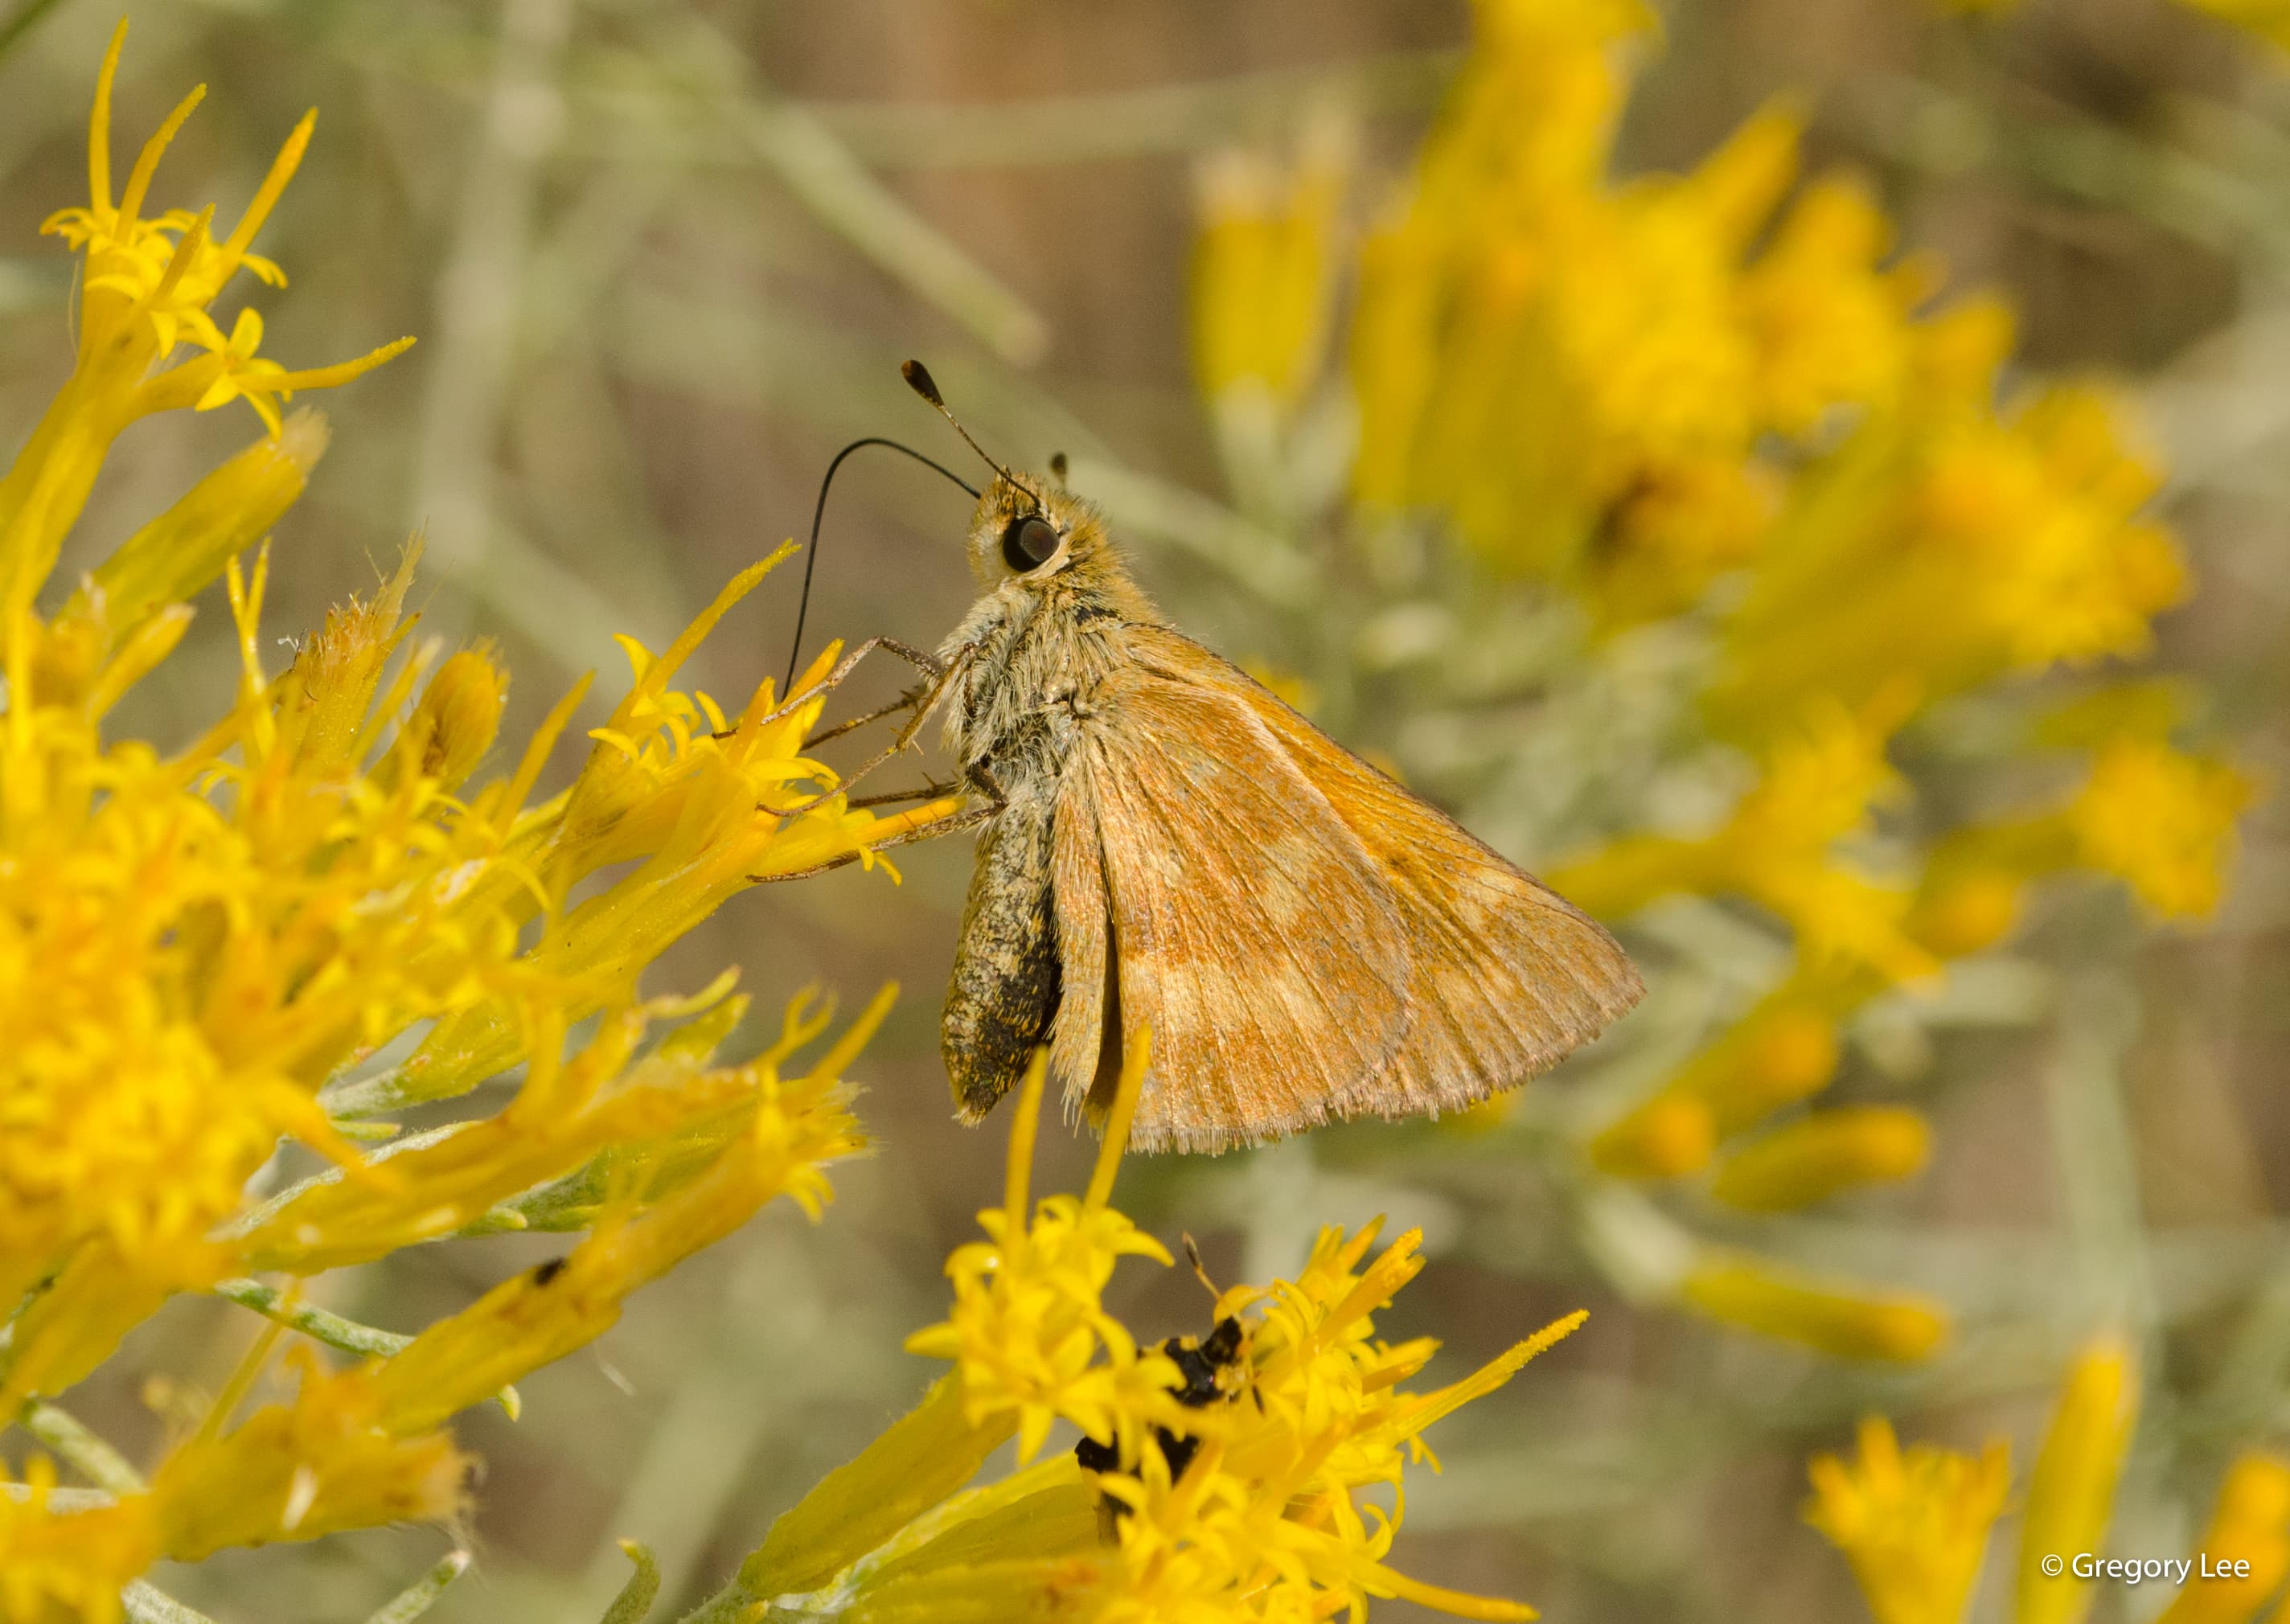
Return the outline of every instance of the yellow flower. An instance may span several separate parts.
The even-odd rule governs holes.
[[[1215,402],[1242,394],[1258,395],[1281,412],[1292,410],[1319,373],[1334,284],[1333,235],[1345,166],[1341,139],[1332,128],[1317,128],[1293,174],[1282,172],[1263,159],[1234,153],[1206,164],[1200,181],[1205,227],[1195,245],[1192,276],[1194,371],[1204,394]]]
[[[1681,1302],[1710,1317],[1763,1335],[1805,1345],[1839,1357],[1914,1363],[1932,1356],[1950,1335],[1950,1320],[1942,1307],[1921,1296],[1813,1277],[1750,1255],[1712,1247],[1690,1268],[1677,1287]]]
[[[1398,1492],[1408,1463],[1431,1459],[1420,1436],[1433,1422],[1495,1388],[1581,1319],[1562,1319],[1461,1381],[1424,1394],[1402,1389],[1437,1347],[1428,1338],[1389,1346],[1375,1339],[1373,1317],[1423,1266],[1413,1232],[1374,1254],[1376,1229],[1324,1232],[1297,1278],[1222,1294],[1211,1336],[1147,1347],[1102,1308],[1101,1289],[1119,1257],[1167,1255],[1107,1203],[1146,1060],[1143,1048],[1130,1053],[1088,1191],[1029,1203],[1029,1172],[1045,1073],[1037,1060],[1018,1103],[1005,1204],[981,1216],[992,1241],[959,1249],[949,1263],[956,1300],[949,1320],[916,1334],[908,1346],[955,1364],[919,1405],[781,1518],[707,1615],[731,1617],[741,1608],[859,1619],[1064,1616],[1104,1621],[1324,1619],[1380,1596],[1402,1596],[1458,1616],[1492,1620],[1532,1618],[1520,1605],[1438,1588],[1397,1572],[1386,1560],[1405,1500],[1387,1513],[1359,1492],[1382,1484]],[[1021,1462],[1037,1453],[1052,1415],[1082,1428],[1089,1447],[1040,1460],[998,1482],[963,1490],[990,1449],[1018,1428]]]
[[[1834,1077],[1840,1060],[1838,1022],[1845,1007],[1884,985],[1878,977],[1802,966],[1794,974],[1676,1071],[1655,1094],[1598,1132],[1587,1147],[1595,1164],[1608,1173],[1628,1177],[1674,1177],[1696,1172],[1708,1164],[1719,1139],[1748,1130],[1776,1112],[1822,1091]]]
[[[1848,1556],[1877,1624],[1959,1624],[2009,1481],[2005,1446],[1992,1443],[1978,1460],[1925,1444],[1901,1452],[1889,1422],[1873,1417],[1862,1426],[1860,1459],[1853,1464],[1823,1455],[1810,1465],[1814,1493],[1805,1515]],[[2103,1336],[2086,1346],[2070,1367],[2031,1479],[2022,1516],[2012,1618],[2015,1624],[2077,1624],[2091,1609],[2092,1580],[2078,1572],[2078,1562],[2103,1551],[2112,1502],[2136,1417],[2136,1370],[2125,1347]],[[2251,1562],[2247,1580],[2194,1579],[2164,1616],[2178,1623],[2246,1624],[2290,1564],[2290,1468],[2264,1456],[2245,1456],[2230,1475],[2201,1552],[2215,1560]]]
[[[1712,1199],[1742,1210],[1766,1212],[1792,1210],[1826,1199],[1839,1191],[1870,1182],[1904,1179],[1921,1170],[1929,1155],[1930,1128],[1921,1115],[1903,1108],[1862,1105],[1814,1112],[1730,1155],[1710,1183]]]
[[[301,492],[327,435],[307,412],[280,423],[271,402],[372,364],[295,375],[260,360],[252,312],[222,336],[206,309],[240,265],[279,280],[246,246],[300,156],[307,120],[230,237],[217,243],[204,217],[140,214],[160,153],[192,103],[178,108],[113,204],[104,135],[117,36],[99,83],[90,204],[51,223],[87,257],[77,365],[0,484],[0,1415],[76,1383],[175,1292],[212,1289],[369,1362],[341,1372],[306,1364],[298,1397],[225,1427],[261,1364],[259,1356],[142,1489],[107,1480],[108,1504],[68,1503],[41,1485],[0,1501],[0,1600],[10,1618],[113,1617],[122,1583],[156,1559],[456,1510],[465,1464],[442,1423],[612,1325],[630,1293],[783,1195],[815,1215],[830,1195],[824,1165],[862,1147],[842,1075],[887,1008],[887,990],[799,1076],[781,1068],[826,1028],[826,1012],[798,999],[774,1045],[744,1066],[714,1060],[746,1009],[728,972],[693,999],[642,998],[643,969],[705,915],[748,884],[870,856],[872,844],[947,814],[950,801],[885,820],[853,809],[802,748],[825,702],[818,666],[791,700],[762,684],[736,716],[669,682],[717,620],[776,560],[752,566],[658,660],[630,644],[637,676],[566,791],[534,804],[533,790],[587,684],[576,686],[500,772],[470,788],[498,734],[508,675],[483,645],[441,659],[405,611],[419,547],[373,592],[337,607],[276,670],[260,623],[270,558],[241,559]],[[51,618],[32,607],[114,436],[134,416],[245,396],[273,428],[93,569]],[[262,1269],[303,1276],[470,1230],[585,1231],[564,1256],[407,1339],[296,1308],[293,1292],[238,1277]],[[186,597],[225,580],[240,667],[211,727],[175,749],[104,733],[107,713],[169,657],[191,618]],[[474,1087],[520,1062],[524,1075],[492,1111],[401,1136],[390,1112]],[[248,1184],[286,1137],[318,1151],[327,1169],[253,1206]],[[407,1061],[375,1071],[382,1046],[428,1027]],[[609,866],[625,868],[575,906],[573,890]],[[568,1054],[567,1030],[593,1015],[595,1031]],[[201,354],[158,372],[181,343]]]
[[[2235,844],[2235,817],[2256,798],[2254,780],[2228,762],[2181,753],[2159,742],[2125,738],[2101,749],[2089,779],[2068,812],[2084,864],[2121,878],[2150,910],[2166,918],[2199,918],[2214,911]]]
[[[375,780],[387,788],[402,768],[428,777],[443,793],[452,794],[468,777],[494,741],[507,695],[509,674],[500,665],[490,643],[451,655],[431,678],[411,719],[400,734],[390,756],[376,766]]]
[[[2003,1444],[1992,1444],[1977,1458],[1921,1444],[1902,1453],[1889,1422],[1873,1417],[1861,1425],[1859,1459],[1850,1462],[1824,1454],[1810,1464],[1814,1495],[1805,1516],[1847,1556],[1877,1624],[1959,1624],[1982,1561],[1989,1532],[2002,1506],[2009,1480],[2008,1454]]]
[[[1937,962],[1903,930],[1911,899],[1908,890],[1868,878],[1832,855],[1834,844],[1864,830],[1871,805],[1899,796],[1903,786],[1886,761],[1886,742],[1906,708],[1897,691],[1872,701],[1859,717],[1837,710],[1814,716],[1797,737],[1785,739],[1767,750],[1760,780],[1719,828],[1700,839],[1632,834],[1549,873],[1549,884],[1597,916],[1623,916],[1673,892],[1734,893],[1756,900],[1791,924],[1808,959],[1837,958],[1875,968],[1891,980],[1914,980],[1932,973]]]
[[[2087,1345],[2070,1368],[2033,1473],[2023,1517],[2014,1590],[2016,1624],[2078,1624],[2092,1606],[2091,1581],[2070,1573],[2046,1572],[2046,1559],[2102,1550],[2117,1486],[2139,1413],[2138,1370],[2129,1348],[2116,1338],[2102,1337]]]
[[[1881,270],[1889,233],[1857,187],[1822,181],[1782,217],[1767,249],[1752,255],[1797,170],[1798,118],[1779,108],[1758,115],[1689,176],[1610,183],[1602,172],[1623,84],[1615,47],[1646,21],[1637,6],[1573,6],[1529,0],[1479,7],[1479,44],[1420,162],[1413,195],[1363,252],[1351,371],[1363,426],[1354,489],[1369,506],[1438,510],[1493,563],[1577,586],[1609,625],[1686,610],[1720,573],[1754,560],[1774,524],[1792,459],[1772,454],[1770,440],[1811,437],[1834,409],[1879,405],[1897,395],[1908,372],[1910,311],[1931,279],[1922,267]]]
[[[1771,246],[1744,272],[1738,294],[1758,351],[1756,375],[1761,417],[1785,435],[1807,436],[1836,407],[1893,400],[1902,386],[1909,364],[1908,310],[1924,292],[1927,276],[1920,267],[1877,271],[1890,249],[1891,228],[1862,185],[1830,177],[1813,184],[1781,222]]]
[[[53,214],[43,226],[83,255],[77,366],[73,376],[0,484],[0,637],[13,637],[10,624],[30,603],[84,501],[112,441],[129,423],[156,412],[246,398],[275,439],[283,428],[276,404],[296,390],[336,387],[392,357],[412,341],[404,338],[346,364],[293,372],[255,356],[262,324],[254,311],[243,311],[227,338],[207,311],[242,267],[274,286],[285,280],[276,266],[249,249],[292,176],[309,139],[315,114],[300,123],[228,236],[215,240],[212,208],[200,214],[172,209],[147,220],[142,214],[161,156],[205,92],[202,85],[183,100],[141,149],[122,194],[113,198],[108,124],[111,91],[125,36],[124,21],[114,34],[99,78],[89,137],[90,204]],[[200,353],[171,367],[164,364],[180,342]]]
[[[2160,1616],[2158,1624],[2246,1624],[2278,1590],[2290,1567],[2290,1464],[2277,1457],[2255,1452],[2241,1456],[2230,1467],[2198,1550],[2205,1564]],[[2249,1564],[2237,1577],[2237,1564]]]
[[[1732,735],[1755,739],[1791,724],[1809,704],[1858,704],[1906,681],[1926,702],[2010,673],[2147,652],[2151,619],[2185,595],[2186,571],[2170,536],[2139,516],[2158,484],[2154,468],[2126,446],[2119,408],[2092,389],[2052,388],[2007,413],[1991,404],[2010,340],[2010,319],[1993,306],[1970,303],[1910,331],[1909,380],[1891,409],[1870,413],[1858,429],[1794,480],[1737,608],[1726,619],[1719,670],[1706,696],[1712,720]]]
[[[1046,1071],[1046,1051],[1037,1053],[1026,1076],[1013,1132],[1005,1204],[979,1215],[990,1241],[959,1247],[948,1260],[956,1298],[951,1318],[909,1337],[908,1351],[957,1361],[967,1422],[976,1428],[1000,1413],[1016,1419],[1021,1464],[1037,1455],[1054,1419],[1069,1420],[1093,1438],[1137,1452],[1141,1422],[1159,1411],[1152,1397],[1178,1385],[1175,1367],[1163,1354],[1141,1350],[1122,1324],[1101,1307],[1101,1295],[1119,1258],[1136,1254],[1170,1264],[1166,1249],[1106,1204],[1124,1138],[1109,1129],[1088,1196],[1048,1197],[1028,1217],[1032,1140]]]

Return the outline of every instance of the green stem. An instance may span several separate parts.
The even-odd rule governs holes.
[[[212,1288],[215,1294],[340,1350],[362,1356],[388,1357],[401,1350],[413,1340],[410,1337],[369,1326],[308,1305],[288,1303],[284,1292],[251,1279],[224,1280]]]
[[[636,1540],[622,1540],[620,1547],[637,1569],[611,1604],[599,1624],[642,1624],[658,1594],[661,1582],[658,1562],[650,1548]]]
[[[24,1428],[96,1485],[114,1495],[124,1496],[145,1492],[147,1485],[130,1463],[108,1443],[68,1413],[46,1401],[28,1400],[18,1419]]]
[[[735,1579],[678,1620],[678,1624],[743,1624],[751,1609],[766,1599],[753,1592],[742,1580]],[[768,1612],[763,1617],[769,1619]]]
[[[446,1588],[466,1570],[471,1560],[469,1552],[457,1549],[438,1562],[422,1578],[371,1615],[366,1624],[409,1624],[429,1608]]]
[[[212,1288],[214,1293],[341,1351],[369,1357],[392,1357],[413,1340],[412,1337],[372,1327],[308,1305],[289,1305],[284,1292],[249,1278],[227,1280]],[[521,1397],[515,1386],[505,1386],[492,1398],[513,1421],[521,1414]]]
[[[120,1597],[125,1617],[134,1624],[217,1624],[212,1618],[165,1595],[142,1580],[131,1581],[124,1589]]]

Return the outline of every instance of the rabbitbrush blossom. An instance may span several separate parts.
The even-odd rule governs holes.
[[[1862,1422],[1856,1457],[1820,1456],[1810,1465],[1814,1495],[1804,1514],[1848,1558],[1875,1624],[1962,1624],[2009,1482],[2008,1447],[1994,1440],[1976,1457],[1926,1444],[1902,1450],[1889,1421],[1873,1417]],[[2098,1586],[2074,1559],[2106,1557],[2114,1500],[2137,1420],[2139,1370],[2121,1341],[2103,1335],[2085,1346],[2070,1364],[2024,1497],[2011,1591],[2013,1624],[2079,1624],[2092,1608]],[[2168,1624],[2251,1624],[2290,1573],[2290,1464],[2274,1454],[2254,1451],[2239,1453],[2225,1469],[2210,1521],[2170,1604],[2156,1615]]]
[[[201,92],[183,100],[114,187],[108,114],[124,25],[102,62],[89,143],[90,199],[47,223],[82,258],[76,364],[0,484],[0,1414],[25,1425],[88,1485],[64,1487],[44,1455],[0,1494],[0,1615],[11,1620],[116,1619],[123,1587],[156,1561],[458,1510],[470,1467],[444,1423],[611,1326],[629,1293],[783,1196],[815,1215],[831,1193],[822,1167],[863,1146],[842,1076],[887,1006],[888,991],[807,1063],[790,1064],[829,1024],[815,1000],[791,1008],[777,1041],[745,1063],[716,1058],[746,1009],[728,973],[692,998],[643,996],[639,974],[670,943],[743,886],[850,856],[946,808],[884,820],[850,807],[802,749],[822,697],[781,699],[766,683],[734,711],[671,684],[702,636],[771,565],[749,568],[662,654],[627,644],[635,676],[568,788],[543,797],[538,786],[588,684],[564,696],[532,738],[501,748],[507,674],[484,645],[451,653],[417,639],[405,604],[420,548],[275,663],[260,615],[273,565],[264,535],[300,493],[327,444],[324,420],[281,403],[348,381],[403,350],[402,340],[340,365],[292,371],[260,356],[261,318],[242,308],[226,332],[211,312],[241,270],[274,287],[284,276],[251,248],[312,135],[306,117],[227,235],[210,210],[147,212],[162,154]],[[218,1292],[276,1322],[200,1425],[144,1477],[54,1403],[175,1292]],[[244,400],[264,431],[75,584],[48,577],[118,434],[141,417]],[[411,1245],[504,1228],[567,1232],[570,1250],[408,1338],[302,1306],[298,1281]],[[239,652],[236,682],[202,734],[166,743],[116,734],[106,724],[122,696],[161,669],[219,577]],[[483,1114],[408,1133],[392,1114],[516,1072]],[[244,1412],[278,1335],[292,1328],[293,1395]]]
[[[1371,1597],[1401,1597],[1461,1618],[1520,1620],[1535,1615],[1521,1604],[1442,1588],[1402,1573],[1387,1561],[1404,1516],[1405,1468],[1436,1462],[1421,1436],[1431,1424],[1494,1389],[1583,1320],[1578,1312],[1541,1330],[1468,1377],[1427,1392],[1404,1388],[1437,1350],[1429,1337],[1391,1345],[1376,1339],[1373,1317],[1424,1266],[1414,1231],[1377,1249],[1379,1226],[1324,1231],[1295,1278],[1222,1292],[1207,1319],[1229,1325],[1234,1354],[1212,1393],[1188,1388],[1180,1360],[1200,1361],[1205,1338],[1146,1342],[1104,1308],[1101,1293],[1123,1257],[1170,1263],[1168,1252],[1109,1203],[1146,1059],[1143,1045],[1130,1054],[1087,1191],[1029,1201],[1029,1171],[1046,1066],[1037,1055],[1014,1112],[1005,1204],[979,1214],[987,1240],[957,1248],[946,1265],[955,1294],[949,1318],[910,1337],[909,1350],[952,1363],[918,1405],[779,1519],[733,1583],[691,1616],[694,1624],[751,1617],[828,1620],[1065,1619],[1134,1624],[1364,1617]],[[1017,1470],[997,1480],[967,1487],[992,1451],[1016,1436]],[[1092,1449],[1041,1452],[1058,1421],[1079,1430]]]

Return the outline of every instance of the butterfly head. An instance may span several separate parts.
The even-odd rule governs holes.
[[[1109,566],[1117,570],[1102,519],[1091,505],[1067,491],[1047,476],[1013,472],[994,478],[981,495],[968,529],[967,548],[972,572],[981,591],[992,591],[1014,582],[1022,589],[1038,589],[1061,577],[1076,583],[1093,579]]]
[[[1066,460],[1061,452],[1053,457],[1048,475],[1016,472],[991,457],[947,407],[935,381],[920,362],[909,360],[901,371],[911,388],[940,412],[996,475],[979,499],[968,532],[968,561],[981,592],[991,596],[1007,588],[1045,595],[1097,596],[1124,618],[1141,618],[1149,611],[1120,563],[1098,510],[1066,489]]]

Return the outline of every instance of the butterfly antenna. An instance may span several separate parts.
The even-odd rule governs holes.
[[[902,375],[910,387],[941,413],[971,448],[1001,477],[1013,485],[1025,488],[1008,469],[990,457],[948,408],[935,382],[927,370],[918,360],[909,359],[901,364]]]
[[[880,436],[861,437],[841,449],[830,461],[823,476],[814,509],[787,678],[781,693],[783,700],[791,690],[797,671],[818,551],[818,544],[828,494],[837,470],[849,455],[865,447],[878,446],[894,450],[937,472],[976,499],[981,492],[945,466],[901,443]]]

